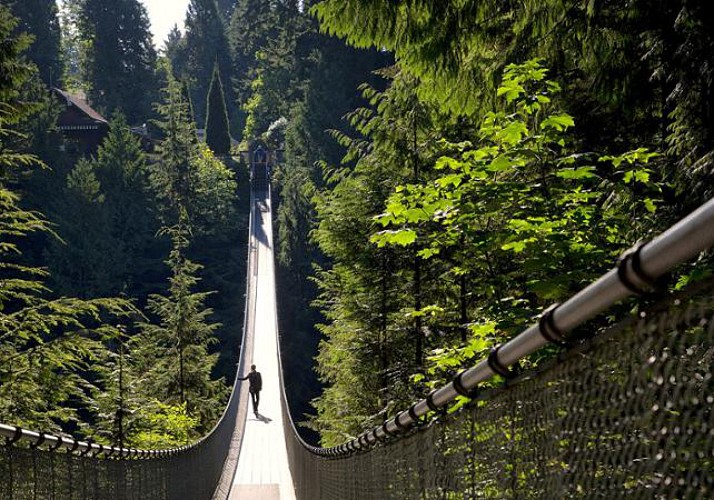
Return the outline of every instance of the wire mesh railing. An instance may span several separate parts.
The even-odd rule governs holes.
[[[624,319],[604,332],[590,332],[591,340],[574,344],[567,333],[629,294],[651,292],[662,274],[714,244],[714,199],[651,242],[628,251],[613,270],[569,300],[545,311],[540,321],[441,388],[381,425],[333,449],[308,446],[289,425],[289,415],[285,412],[287,446],[297,497],[303,499],[610,498],[714,498],[714,381],[714,281],[684,295],[668,298],[655,308]],[[536,371],[516,376],[511,366],[548,343],[572,346]],[[477,384],[497,374],[508,380],[501,389],[479,394]],[[475,401],[451,415],[444,411],[459,394],[471,396]]]
[[[630,318],[552,361],[538,372],[525,373],[500,389],[485,393],[467,408],[413,428],[400,439],[394,439],[376,447],[339,458],[319,456],[305,449],[294,437],[288,444],[298,498],[309,499],[622,498],[702,499],[714,497],[714,320],[714,289],[711,285],[693,300],[670,300],[661,310]]]
[[[103,446],[93,443],[39,433],[5,425],[0,426],[0,435],[5,437],[5,443],[0,445],[0,500],[45,499],[178,499],[208,499],[212,497],[222,475],[234,431],[238,405],[237,389],[241,386],[236,384],[226,412],[213,431],[200,441],[190,446],[166,450],[140,450]]]

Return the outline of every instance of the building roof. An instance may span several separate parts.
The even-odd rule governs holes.
[[[65,100],[68,108],[76,108],[81,114],[81,122],[87,124],[87,122],[92,123],[96,125],[101,124],[108,124],[108,121],[100,114],[95,110],[84,100],[77,96],[57,88],[52,89],[61,97]],[[63,123],[64,121],[61,116],[59,122],[59,127],[70,125],[70,123]],[[75,116],[71,121],[76,122],[78,117]]]

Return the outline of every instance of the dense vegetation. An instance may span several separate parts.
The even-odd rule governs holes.
[[[147,15],[139,0],[65,0],[61,13],[53,0],[12,0],[0,6],[0,203],[0,421],[84,433],[103,441],[151,447],[183,443],[205,431],[219,415],[234,368],[242,306],[247,170],[237,153],[259,143],[282,154],[273,176],[281,340],[294,418],[310,413],[309,425],[328,446],[377,424],[519,331],[544,307],[567,297],[604,271],[630,243],[655,234],[713,195],[714,98],[713,6],[703,0],[636,0],[632,2],[329,0],[190,0],[184,32],[173,29],[159,52],[152,46]],[[93,155],[76,155],[55,127],[62,105],[48,90],[52,85],[83,92],[95,108],[111,118],[110,132]],[[679,287],[710,272],[708,259],[681,270],[672,286]],[[150,139],[134,133],[144,123]]]
[[[712,157],[712,7],[707,1],[641,0],[624,5],[616,2],[461,2],[326,0],[312,8],[325,32],[339,36],[355,47],[377,47],[393,52],[397,63],[381,72],[389,83],[387,88],[361,87],[369,104],[348,115],[354,132],[336,135],[348,152],[342,162],[326,168],[326,184],[315,197],[316,226],[312,237],[327,258],[315,277],[320,293],[317,303],[325,315],[317,369],[327,387],[316,403],[318,414],[313,421],[325,444],[334,444],[380,422],[484,355],[492,346],[520,332],[543,307],[566,298],[613,265],[616,256],[636,240],[652,236],[711,196]],[[695,270],[684,269],[674,287],[711,270],[704,263]]]

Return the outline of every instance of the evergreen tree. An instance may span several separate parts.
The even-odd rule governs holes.
[[[151,270],[156,267],[156,261],[145,258],[156,245],[154,234],[159,226],[151,212],[145,155],[141,149],[139,138],[130,131],[122,116],[118,115],[112,120],[109,133],[100,147],[96,159],[81,159],[68,175],[63,197],[55,205],[55,213],[58,225],[57,230],[64,241],[52,244],[49,262],[56,288],[64,293],[75,294],[86,297],[95,296],[112,296],[122,293],[145,295],[147,286],[150,290],[157,286],[150,283]]]
[[[216,0],[218,12],[221,16],[225,25],[230,21],[234,7],[235,7],[236,0]]]
[[[211,150],[217,155],[222,156],[230,155],[231,141],[229,130],[228,115],[226,109],[224,94],[218,66],[216,63],[214,70],[209,89],[205,130],[206,143]]]
[[[410,76],[391,72],[394,84],[386,91],[380,92],[369,86],[362,87],[369,103],[380,112],[364,106],[349,114],[350,122],[368,139],[354,138],[335,131],[335,136],[348,150],[341,168],[330,166],[326,173],[326,186],[315,199],[318,224],[313,233],[314,240],[328,259],[315,275],[320,294],[316,302],[326,320],[318,326],[324,336],[317,359],[317,370],[326,388],[314,405],[318,413],[316,422],[324,444],[333,443],[345,434],[375,423],[412,398],[409,376],[422,368],[423,353],[433,346],[426,344],[426,334],[429,330],[422,309],[427,303],[424,290],[433,289],[435,294],[440,293],[434,262],[416,264],[416,253],[398,248],[378,252],[369,243],[375,218],[383,211],[385,197],[401,182],[408,183],[427,178],[429,163],[435,160],[439,151],[437,139],[444,125],[434,107],[418,101],[414,92],[416,82]],[[335,411],[348,405],[351,419],[337,418]],[[337,355],[350,345],[350,356]]]
[[[105,197],[96,173],[94,161],[82,158],[69,173],[66,182],[56,215],[57,231],[62,239],[53,243],[50,249],[49,262],[52,273],[53,288],[63,294],[78,295],[85,298],[97,296],[111,296],[118,280],[116,272],[119,255],[109,230],[110,224],[109,215],[104,205]]]
[[[9,2],[13,13],[20,21],[18,29],[34,36],[34,41],[30,48],[25,52],[26,56],[38,66],[42,80],[49,86],[62,87],[63,67],[61,57],[61,34],[56,0],[13,0]]]
[[[175,70],[180,68],[184,68],[186,64],[185,57],[186,53],[185,46],[185,39],[175,23],[171,30],[170,30],[164,43],[163,53],[169,64],[167,65]]]
[[[268,41],[276,36],[278,27],[276,20],[277,15],[273,7],[273,2],[269,2],[257,0],[237,0],[230,22],[227,34],[232,57],[233,73],[232,86],[236,100],[243,106],[247,103],[251,92],[251,82],[254,80],[258,51],[265,47]],[[237,117],[232,120],[237,129],[242,132],[245,126],[245,110],[239,109]]]
[[[156,107],[161,118],[156,123],[164,138],[156,148],[156,157],[150,168],[150,181],[152,189],[155,194],[164,225],[177,225],[180,210],[190,211],[190,194],[191,163],[198,153],[197,139],[192,124],[189,104],[184,95],[182,84],[170,75],[168,85],[163,91],[165,99]]]
[[[187,222],[195,235],[220,233],[232,219],[236,186],[234,174],[205,147],[198,144],[197,137],[189,119],[190,109],[184,94],[184,86],[170,76],[168,86],[165,90],[165,101],[157,107],[162,120],[155,122],[165,137],[156,148],[157,154],[149,169],[150,186],[155,194],[163,225],[175,225],[179,219],[179,214],[184,213],[188,216]]]
[[[95,300],[87,301],[71,298],[52,298],[49,290],[44,283],[47,273],[44,269],[22,262],[22,244],[29,234],[49,231],[49,225],[40,214],[21,209],[19,196],[9,187],[16,182],[22,169],[39,163],[35,156],[15,151],[7,140],[19,133],[13,129],[32,113],[33,107],[19,100],[20,91],[31,71],[21,58],[22,51],[28,47],[30,40],[28,36],[16,33],[17,22],[6,5],[0,5],[0,38],[4,42],[0,54],[0,182],[0,419],[21,425],[50,430],[60,430],[58,422],[76,424],[87,404],[87,390],[91,385],[93,363],[106,352],[101,341],[101,317],[122,316],[133,309],[126,303],[114,300]]]
[[[315,325],[322,320],[318,312],[309,305],[318,297],[313,277],[315,265],[326,266],[326,259],[310,237],[315,228],[316,215],[313,200],[318,191],[324,188],[321,164],[335,165],[339,163],[345,153],[344,147],[332,138],[332,133],[345,128],[344,114],[364,103],[357,89],[358,85],[374,77],[371,72],[389,61],[389,56],[375,51],[366,51],[349,48],[338,40],[314,32],[303,34],[298,41],[297,47],[301,69],[297,72],[306,77],[302,99],[292,105],[286,131],[284,159],[277,167],[273,187],[279,202],[276,211],[276,244],[278,299],[281,305],[281,331],[291,332],[280,340],[293,355],[283,360],[286,373],[303,374],[312,373],[314,353],[321,336]],[[287,377],[286,383],[291,399],[291,410],[296,421],[310,411],[309,402],[319,395],[320,383],[313,377],[303,375],[299,377]]]
[[[157,249],[163,247],[156,240],[154,236],[160,225],[154,211],[154,201],[149,187],[147,157],[142,148],[140,138],[130,130],[122,114],[117,114],[111,119],[109,132],[98,150],[96,159],[93,164],[104,198],[103,207],[106,213],[108,224],[109,237],[112,242],[116,256],[114,267],[115,278],[112,282],[111,294],[125,293],[130,296],[141,297],[145,296],[148,290],[154,290],[158,285],[149,279],[160,260],[149,256],[158,254]]]
[[[69,0],[77,4],[79,36],[82,42],[82,77],[88,88],[88,96],[93,106],[108,114],[121,109],[130,124],[142,123],[152,116],[151,106],[157,95],[157,80],[155,76],[156,54],[153,44],[147,12],[142,3],[137,0],[119,0],[107,3],[103,0]]]
[[[193,291],[199,280],[195,274],[203,267],[194,263],[185,256],[190,241],[184,215],[177,226],[163,231],[171,237],[173,244],[167,263],[172,272],[167,296],[156,294],[150,296],[148,307],[149,313],[158,319],[159,324],[145,323],[141,325],[141,332],[135,340],[135,349],[140,369],[146,378],[146,392],[165,404],[178,405],[186,404],[189,414],[200,416],[200,431],[204,432],[210,429],[220,415],[224,396],[228,393],[222,380],[212,380],[210,375],[218,355],[208,353],[208,347],[217,341],[213,333],[220,325],[207,322],[212,310],[204,307],[204,302],[210,293]]]
[[[232,74],[230,55],[224,22],[218,12],[216,0],[191,0],[186,14],[185,25],[185,66],[174,65],[175,75],[188,82],[196,123],[205,123],[207,111],[206,107],[208,92],[214,65],[218,65],[221,75],[226,81],[230,81]],[[225,99],[228,107],[229,117],[232,113],[233,105],[232,91],[229,86],[225,91]]]
[[[243,102],[243,110],[247,113],[243,134],[244,140],[254,138],[266,133],[271,125],[282,117],[288,117],[290,104],[300,98],[301,84],[300,76],[297,72],[298,60],[297,46],[300,32],[304,24],[304,20],[295,5],[278,3],[268,19],[272,19],[274,23],[275,35],[267,40],[265,45],[259,48],[254,56],[255,62],[249,74],[250,82],[247,100]]]

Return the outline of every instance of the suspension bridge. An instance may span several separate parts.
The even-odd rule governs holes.
[[[0,499],[321,499],[619,498],[712,498],[714,487],[714,282],[705,280],[674,295],[657,294],[661,277],[679,264],[695,258],[714,244],[714,199],[659,236],[626,252],[614,268],[565,302],[552,306],[518,336],[493,350],[488,357],[375,428],[333,449],[310,446],[301,439],[290,417],[282,379],[277,323],[273,258],[271,196],[266,169],[253,171],[245,312],[238,376],[244,376],[253,363],[264,376],[259,412],[250,411],[247,383],[237,379],[225,412],[213,430],[197,443],[170,450],[142,450],[111,447],[2,424],[0,431],[6,442],[0,448]],[[586,322],[633,294],[643,299],[613,327],[597,331]],[[537,370],[519,370],[519,361],[538,351],[549,355]],[[459,396],[473,400],[456,411],[447,411]],[[495,375],[505,382],[485,391],[479,388]]]

